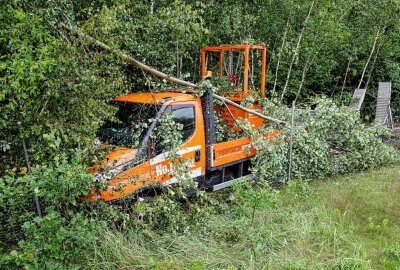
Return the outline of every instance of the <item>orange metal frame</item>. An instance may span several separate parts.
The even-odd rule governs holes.
[[[201,74],[203,79],[205,78],[207,70],[206,61],[206,53],[219,53],[219,75],[222,76],[223,74],[223,52],[228,51],[244,51],[244,73],[243,96],[246,97],[249,93],[248,89],[249,75],[249,58],[250,50],[260,50],[262,53],[261,78],[261,82],[260,89],[262,97],[265,97],[265,90],[266,68],[266,56],[267,48],[263,45],[258,45],[243,44],[239,45],[226,45],[210,47],[206,47],[202,48],[201,57]]]

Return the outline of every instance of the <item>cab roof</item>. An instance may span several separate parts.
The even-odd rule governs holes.
[[[150,92],[136,93],[132,93],[127,95],[121,96],[114,98],[114,101],[125,102],[139,103],[148,104],[157,104],[164,103],[161,101],[171,99],[174,101],[187,101],[195,99],[191,91],[187,91],[181,90],[183,91],[170,91],[154,93]]]

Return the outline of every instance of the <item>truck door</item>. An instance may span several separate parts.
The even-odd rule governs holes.
[[[192,102],[179,103],[175,102],[170,106],[166,112],[171,114],[174,122],[183,126],[182,133],[182,141],[179,147],[176,151],[180,158],[175,160],[171,160],[171,152],[163,148],[162,140],[166,138],[166,134],[157,134],[154,139],[154,157],[150,159],[151,172],[151,176],[154,182],[166,185],[175,183],[179,180],[175,176],[178,171],[185,171],[191,178],[196,179],[202,177],[205,173],[205,164],[204,127],[200,99]]]

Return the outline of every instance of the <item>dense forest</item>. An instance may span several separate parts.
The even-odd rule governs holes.
[[[369,216],[358,217],[361,224],[359,228],[340,212],[344,206],[333,199],[333,210],[320,198],[331,192],[317,186],[315,198],[308,184],[309,180],[356,172],[399,161],[399,152],[381,140],[390,136],[390,131],[373,124],[379,82],[392,82],[392,109],[395,120],[400,120],[400,2],[396,0],[209,0],[95,0],[91,1],[45,0],[0,0],[0,269],[266,269],[325,269],[325,263],[332,269],[373,269],[377,265],[396,266],[400,261],[399,245],[380,244],[378,263],[367,258],[369,250],[351,244],[345,238],[354,234],[389,237],[389,227],[399,221],[397,214],[382,207],[371,206],[362,189],[358,190],[353,181],[355,192],[369,205],[363,210],[381,211],[378,222]],[[190,199],[186,194],[188,186],[184,185],[169,189],[165,195],[147,205],[141,199],[127,210],[125,206],[102,203],[88,204],[81,197],[93,188],[93,175],[88,174],[88,167],[101,160],[99,153],[92,151],[98,130],[105,122],[115,120],[116,108],[109,103],[114,97],[134,92],[158,92],[181,87],[146,73],[78,35],[79,30],[125,53],[162,72],[198,84],[201,80],[201,48],[205,46],[236,44],[262,44],[267,46],[266,98],[258,102],[271,116],[290,123],[289,105],[295,100],[297,104],[296,116],[302,125],[279,127],[281,137],[275,141],[265,140],[264,134],[278,127],[267,125],[256,131],[244,123],[239,127],[251,137],[252,146],[259,152],[251,159],[257,181],[236,186],[229,192],[213,195],[198,190]],[[296,181],[285,183],[287,175],[289,133],[292,128],[295,134],[293,149],[293,170]],[[398,170],[392,168],[381,186],[373,181],[375,175],[365,177],[378,189],[397,190],[391,179],[398,177]],[[354,89],[366,88],[366,97],[360,112],[349,108]],[[179,143],[180,130],[170,124],[164,135],[174,143]],[[308,223],[304,234],[295,226]],[[260,62],[251,58],[251,72]],[[217,133],[227,137],[232,136],[217,127]],[[382,202],[398,209],[399,202]],[[41,211],[36,210],[33,198],[41,204]],[[301,240],[308,241],[309,246],[299,247]],[[200,258],[194,258],[184,252],[191,253],[198,254]],[[312,257],[319,252],[321,257],[313,261]],[[241,59],[235,59],[238,63],[223,63],[238,66]],[[301,255],[289,253],[298,248]],[[270,188],[275,182],[281,190]],[[230,257],[220,253],[225,248]],[[393,214],[393,221],[384,214]],[[318,110],[311,115],[310,108]],[[310,227],[321,224],[313,231]],[[364,234],[363,227],[371,230]],[[65,26],[75,29],[71,33]],[[346,198],[355,197],[349,193]],[[27,166],[28,158],[32,167]]]
[[[105,102],[119,94],[135,91],[165,89],[165,82],[156,79],[110,55],[83,43],[61,29],[60,23],[78,27],[114,48],[118,48],[165,73],[195,82],[200,80],[200,48],[207,45],[251,43],[264,43],[268,46],[266,95],[288,103],[295,98],[300,102],[306,102],[319,95],[325,95],[347,104],[355,88],[367,88],[367,97],[362,111],[373,118],[377,91],[377,82],[390,80],[393,84],[393,96],[392,101],[395,117],[398,113],[400,98],[397,94],[400,77],[399,57],[400,44],[399,2],[394,0],[376,1],[272,1],[111,1],[25,1],[21,0],[2,5],[1,20],[1,116],[0,127],[2,156],[2,170],[11,168],[23,160],[21,156],[13,154],[20,147],[19,136],[26,137],[35,162],[39,162],[55,152],[48,150],[45,134],[58,134],[63,137],[62,144],[77,145],[77,141],[92,138],[97,127],[113,113]]]

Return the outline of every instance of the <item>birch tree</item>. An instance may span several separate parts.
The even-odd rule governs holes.
[[[292,68],[298,54],[300,46],[301,40],[302,40],[304,31],[307,25],[307,23],[310,17],[314,7],[316,0],[313,0],[311,3],[308,13],[303,23],[303,26],[299,34],[296,46],[293,54],[292,59],[290,63],[288,72],[284,87],[281,94],[280,100],[283,100],[283,98],[287,90],[288,84],[290,79]]]

